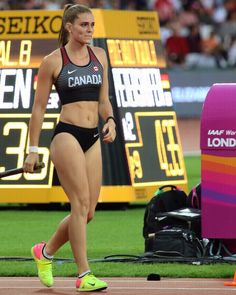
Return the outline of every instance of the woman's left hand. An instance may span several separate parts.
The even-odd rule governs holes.
[[[106,143],[110,143],[114,141],[116,137],[116,129],[115,129],[116,127],[115,122],[112,120],[107,120],[109,121],[105,123],[103,127],[102,134],[103,132],[103,142]]]

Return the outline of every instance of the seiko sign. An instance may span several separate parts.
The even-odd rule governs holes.
[[[47,15],[37,14],[33,10],[32,15],[16,15],[12,16],[8,14],[0,17],[0,33],[1,37],[4,36],[17,36],[18,39],[20,36],[25,38],[29,37],[44,36],[48,35],[52,37],[54,35],[58,35],[61,25],[61,16],[59,12],[53,13],[49,11]]]

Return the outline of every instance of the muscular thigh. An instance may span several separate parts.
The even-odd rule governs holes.
[[[100,191],[102,179],[102,166],[101,149],[100,140],[97,140],[93,146],[85,153],[86,162],[86,166],[88,179],[90,196],[90,208],[93,212],[95,209],[97,203]]]
[[[84,153],[81,148],[76,139],[71,135],[67,133],[60,133],[54,137],[50,148],[51,158],[54,164],[57,171],[60,182],[67,195],[71,202],[78,198],[82,199],[88,197],[89,193],[88,182],[86,167],[86,161]]]

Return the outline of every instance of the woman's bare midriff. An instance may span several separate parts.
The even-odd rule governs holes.
[[[98,126],[98,102],[94,101],[79,101],[81,102],[68,103],[70,104],[63,105],[61,110],[60,117],[60,121],[78,126],[88,128],[93,128]]]

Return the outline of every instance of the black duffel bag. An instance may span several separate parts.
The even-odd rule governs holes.
[[[145,240],[145,252],[153,253],[155,256],[166,257],[187,257],[185,258],[195,257],[199,258],[204,256],[204,248],[201,241],[199,240],[194,232],[190,230],[185,228],[181,228],[173,227],[174,228],[164,229],[148,236]]]

